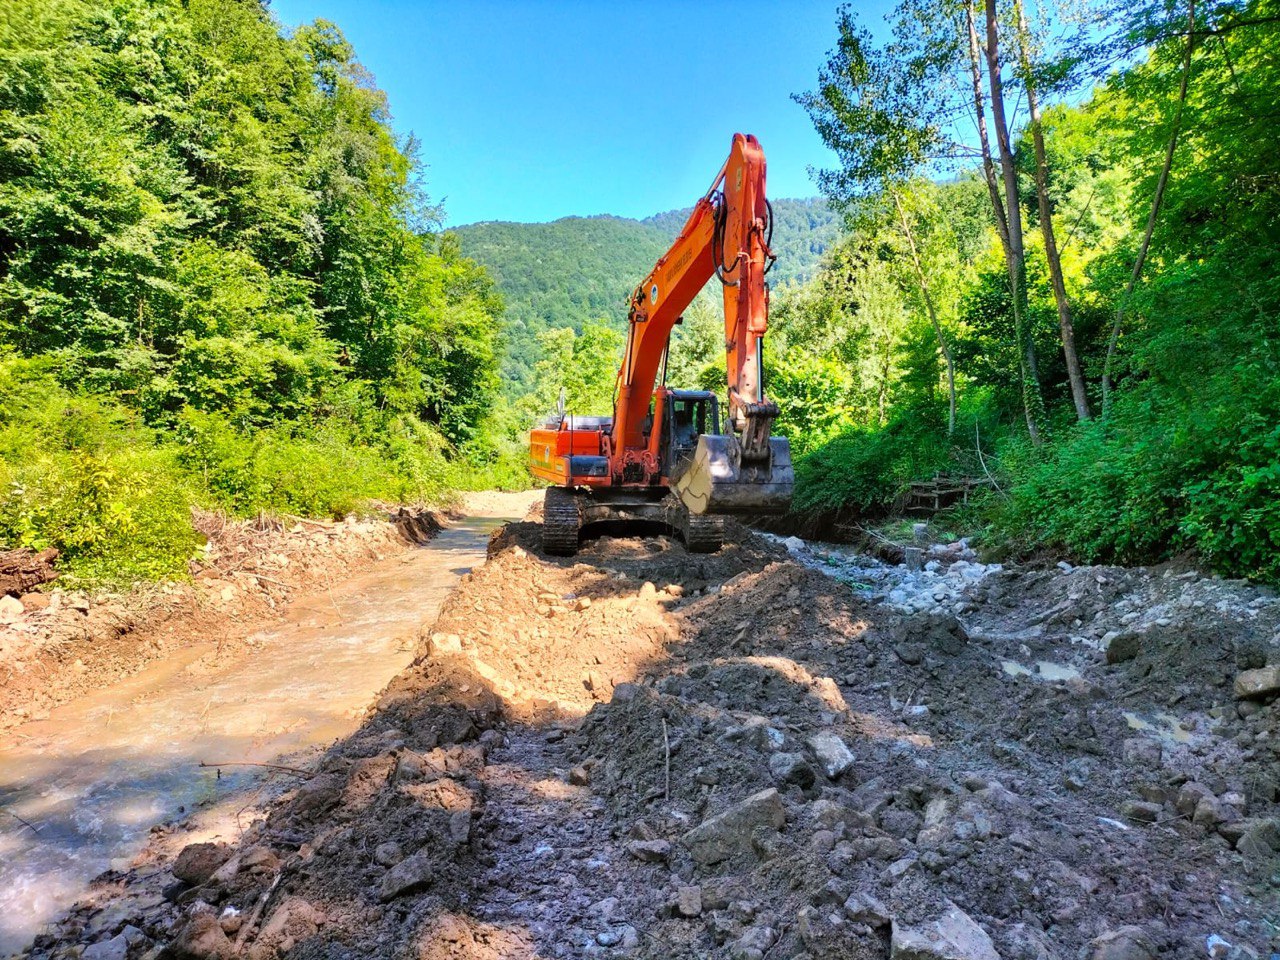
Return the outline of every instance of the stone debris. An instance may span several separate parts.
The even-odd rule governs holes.
[[[1237,699],[1255,699],[1280,694],[1280,664],[1243,671],[1236,675],[1234,682],[1234,692]]]
[[[807,742],[822,770],[829,779],[836,779],[854,763],[853,755],[843,740],[832,733],[820,733],[809,738]]]
[[[691,555],[671,539],[588,539],[575,559],[541,557],[537,523],[509,526],[420,639],[415,663],[389,686],[361,728],[315,760],[313,774],[266,807],[236,843],[188,874],[201,883],[170,883],[167,865],[181,825],[105,896],[121,913],[88,906],[73,912],[30,954],[39,960],[69,957],[217,956],[240,939],[248,960],[333,956],[403,956],[429,960],[684,957],[833,960],[1154,960],[1165,957],[1252,960],[1280,951],[1280,892],[1271,881],[1280,863],[1280,701],[1268,694],[1236,699],[1236,675],[1267,669],[1280,648],[1280,605],[1267,591],[1203,576],[1102,567],[996,568],[952,545],[923,544],[919,573],[797,542],[780,545],[737,532],[718,555]],[[127,923],[148,937],[116,956]]]
[[[754,830],[760,827],[779,831],[785,823],[785,809],[777,789],[770,788],[754,794],[705,821],[699,826],[687,832],[682,838],[682,843],[688,850],[694,862],[704,867],[713,865],[751,851]]]
[[[965,913],[953,904],[948,904],[945,913],[937,919],[925,924],[910,926],[893,922],[890,952],[890,960],[1001,960],[988,934]]]

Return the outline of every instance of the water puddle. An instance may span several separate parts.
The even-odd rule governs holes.
[[[1150,720],[1138,714],[1126,711],[1123,715],[1129,727],[1136,731],[1153,733],[1158,738],[1170,745],[1188,744],[1192,741],[1192,733],[1184,728],[1177,717],[1165,713],[1155,714]]]
[[[1060,681],[1068,681],[1081,678],[1081,674],[1078,669],[1069,665],[1046,661],[1037,661],[1033,667],[1026,666],[1019,662],[1011,660],[1002,660],[1001,665],[1002,672],[1010,676],[1027,676],[1051,682]]]
[[[102,870],[126,865],[143,847],[151,826],[207,802],[223,799],[253,784],[252,768],[201,769],[200,762],[264,762],[319,750],[354,730],[375,695],[412,660],[416,631],[431,620],[462,574],[484,560],[489,534],[506,520],[476,517],[454,523],[427,545],[370,567],[330,589],[290,605],[286,622],[254,635],[251,651],[220,658],[216,640],[188,648],[125,681],[54,710],[47,720],[30,723],[13,732],[0,750],[0,957],[23,948],[48,920],[71,904]]]

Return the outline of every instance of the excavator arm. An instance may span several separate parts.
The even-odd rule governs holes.
[[[735,134],[729,156],[706,194],[700,198],[679,236],[631,296],[628,344],[619,374],[612,430],[606,442],[611,471],[622,482],[647,480],[664,472],[692,512],[768,512],[787,508],[792,483],[787,441],[771,437],[772,422],[778,414],[777,406],[765,399],[761,350],[768,319],[768,288],[764,278],[774,258],[769,246],[772,223],[765,190],[766,164],[763,152],[754,136]],[[714,275],[723,289],[728,396],[727,432],[723,437],[704,435],[689,463],[675,471],[660,462],[658,429],[665,393],[654,392],[656,377],[669,348],[671,331],[691,302]]]

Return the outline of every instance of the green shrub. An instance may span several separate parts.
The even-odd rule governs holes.
[[[185,575],[187,560],[193,555],[199,540],[190,520],[191,489],[172,451],[157,447],[153,432],[135,423],[124,410],[97,398],[79,397],[62,390],[38,365],[0,358],[0,543],[40,550],[53,546],[62,552],[62,565],[72,582],[102,583]]]

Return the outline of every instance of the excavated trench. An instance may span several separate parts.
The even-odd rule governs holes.
[[[878,958],[1248,958],[1280,949],[1280,797],[1277,689],[1266,686],[1280,641],[1280,603],[1250,585],[1164,571],[1100,568],[973,571],[972,560],[940,548],[920,577],[831,551],[770,541],[738,529],[719,555],[691,555],[669,538],[591,540],[574,559],[542,556],[536,515],[491,542],[488,562],[463,579],[362,725],[283,779],[286,789],[229,824],[175,822],[157,834],[129,869],[99,876],[79,905],[38,938],[32,957],[412,957],[420,960],[575,957]]]

